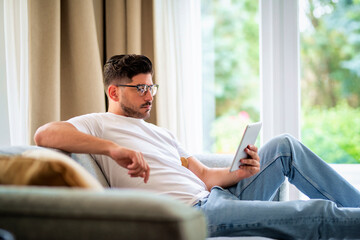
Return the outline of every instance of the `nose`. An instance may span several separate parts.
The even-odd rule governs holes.
[[[152,97],[151,91],[147,90],[145,93],[144,98],[146,101],[152,101],[153,99],[153,95]]]

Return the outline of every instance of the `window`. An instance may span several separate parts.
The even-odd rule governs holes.
[[[243,131],[247,123],[259,121],[260,117],[259,43],[259,28],[258,13],[259,5],[258,1],[248,0],[241,1],[221,0],[202,0],[202,38],[203,72],[203,116],[204,150],[209,152],[224,153],[235,153]]]
[[[359,1],[325,1],[320,0],[298,1],[278,1],[264,0],[238,3],[228,1],[202,0],[203,42],[203,65],[204,141],[206,150],[216,152],[233,152],[234,150],[222,148],[219,139],[227,139],[236,146],[238,141],[230,137],[220,138],[221,134],[238,135],[239,131],[231,123],[230,119],[234,120],[240,111],[245,111],[252,121],[263,120],[263,136],[262,140],[266,141],[279,134],[287,132],[299,138],[314,151],[330,163],[326,156],[330,155],[336,161],[346,159],[353,163],[359,160],[360,151],[353,147],[359,140],[360,132],[357,128],[360,124],[359,104],[360,72],[357,67],[360,62],[359,20]],[[256,56],[257,63],[242,63],[252,70],[259,65],[261,82],[255,83],[262,89],[261,93],[254,91],[255,95],[249,98],[242,96],[240,100],[231,101],[231,93],[224,94],[225,101],[221,101],[221,96],[227,89],[241,95],[241,89],[252,89],[245,86],[237,87],[242,84],[241,78],[256,78],[255,74],[245,75],[228,60],[229,56],[238,56],[243,62],[249,55],[245,46],[240,57],[235,46],[243,46],[247,39],[242,27],[234,23],[239,16],[247,19],[251,13],[244,13],[244,8],[239,9],[235,6],[247,6],[252,3],[256,9],[253,13],[253,29],[259,30],[260,24],[260,57]],[[331,165],[356,187],[360,182],[352,167],[337,168],[338,165]],[[227,69],[236,69],[234,73],[239,74],[235,85],[231,85],[232,78],[224,78]],[[241,33],[245,35],[232,47],[229,38]],[[309,20],[304,12],[312,6],[313,22]],[[255,42],[259,46],[258,36],[251,39],[253,46]],[[261,98],[261,106],[247,105],[247,103],[256,104]],[[322,103],[326,101],[334,103],[334,99],[336,104],[331,106]],[[310,25],[317,22],[318,29]],[[233,108],[233,104],[239,104],[239,108]],[[297,199],[296,193],[289,199]],[[338,141],[346,135],[346,140]],[[327,147],[319,151],[322,145]],[[335,63],[336,58],[342,60]],[[254,46],[252,50],[259,49]],[[232,10],[237,13],[232,15]],[[226,86],[230,89],[221,88]],[[225,146],[230,144],[225,142]]]
[[[360,67],[360,26],[360,1],[314,0],[299,1],[300,7],[299,15],[300,21],[301,87],[301,95],[302,123],[301,130],[303,142],[328,163],[337,163],[332,166],[360,188],[360,179],[353,176],[354,168],[360,170],[357,166],[348,166],[340,164],[360,164]]]

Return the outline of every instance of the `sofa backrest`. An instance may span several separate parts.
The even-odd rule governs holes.
[[[109,183],[105,175],[102,171],[98,164],[93,157],[89,154],[78,154],[72,153],[71,156],[72,160],[73,159],[82,166],[92,175],[98,180],[103,187],[108,188],[110,187]]]

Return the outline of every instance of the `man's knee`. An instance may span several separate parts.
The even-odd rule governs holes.
[[[297,143],[297,139],[291,135],[287,133],[283,133],[285,134],[281,134],[269,140],[262,148],[262,150],[270,151],[283,152],[289,152],[291,145],[293,145],[296,141]]]
[[[291,134],[287,133],[283,133],[283,134],[278,135],[272,138],[269,142],[278,143],[276,144],[283,143],[288,143],[293,141],[296,140]]]
[[[299,142],[299,140],[290,134],[288,133],[284,133],[282,134],[281,134],[277,136],[272,139],[273,140],[277,142],[286,143],[286,144],[297,143]]]
[[[297,139],[290,134],[288,133],[284,133],[282,134],[281,134],[275,137],[276,138],[290,140],[295,140]]]

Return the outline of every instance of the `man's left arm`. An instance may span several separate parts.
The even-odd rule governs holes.
[[[250,158],[240,160],[242,164],[238,170],[232,172],[228,172],[230,168],[210,168],[206,166],[194,157],[188,157],[188,164],[189,162],[188,168],[204,182],[209,190],[214,186],[219,186],[225,188],[233,185],[237,183],[243,179],[250,177],[254,175],[260,171],[260,160],[257,147],[253,145],[249,145],[245,150]]]

